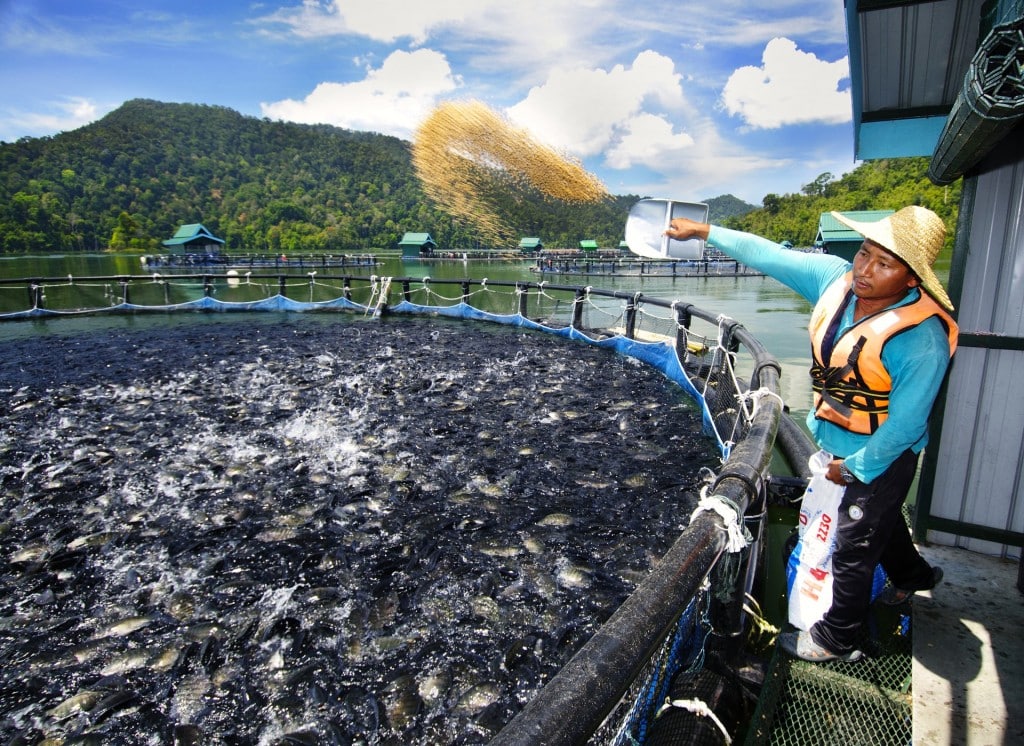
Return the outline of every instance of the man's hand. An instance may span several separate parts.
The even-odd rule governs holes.
[[[855,478],[848,470],[844,472],[843,467],[845,462],[841,459],[834,459],[829,464],[827,471],[825,475],[828,480],[836,484],[844,487],[851,483]]]
[[[707,241],[710,225],[706,223],[701,223],[685,218],[676,218],[671,221],[669,228],[665,231],[665,235],[677,240],[685,240],[696,237]]]

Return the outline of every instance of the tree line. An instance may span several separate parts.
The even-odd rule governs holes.
[[[137,98],[90,125],[53,136],[0,143],[0,253],[44,253],[70,251],[125,250],[155,251],[184,223],[203,223],[230,251],[268,253],[350,253],[395,248],[405,232],[429,232],[442,250],[511,249],[484,245],[472,225],[460,223],[423,195],[411,162],[410,143],[394,137],[321,125],[302,125],[244,116],[226,107],[192,104],[171,104]],[[813,242],[820,213],[830,209],[880,209],[918,202],[954,219],[959,186],[945,191],[927,182],[925,158],[866,164],[838,180],[825,173],[797,195],[767,195],[760,210],[728,194],[707,200],[712,220],[804,246]],[[564,204],[521,189],[496,191],[488,197],[501,219],[521,236],[539,236],[548,248],[575,248],[581,239],[595,239],[601,247],[618,247],[629,209],[641,196],[621,194],[595,204]]]

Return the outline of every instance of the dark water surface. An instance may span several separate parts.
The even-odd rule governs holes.
[[[70,334],[33,334],[0,342],[0,495],[0,738],[102,743],[484,743],[514,715],[614,609],[689,520],[702,467],[718,465],[713,443],[700,436],[700,416],[678,388],[655,371],[606,351],[519,329],[441,320],[264,314],[156,325],[115,322]]]

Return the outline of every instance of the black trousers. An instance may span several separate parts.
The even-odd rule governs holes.
[[[918,553],[902,514],[902,508],[914,478],[918,456],[908,449],[884,473],[867,485],[858,481],[847,486],[839,511],[832,562],[833,578],[833,599],[830,610],[809,630],[813,640],[833,653],[844,654],[852,650],[868,610],[875,567],[881,563],[892,584],[901,589],[916,590],[928,588],[932,582],[932,568]]]

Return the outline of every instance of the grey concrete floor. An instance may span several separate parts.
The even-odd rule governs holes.
[[[918,593],[912,601],[913,635],[913,743],[917,746],[995,746],[1024,744],[1024,595],[1017,588],[1018,564],[961,549],[929,545],[920,551],[931,564],[943,567],[944,581],[932,591]]]

